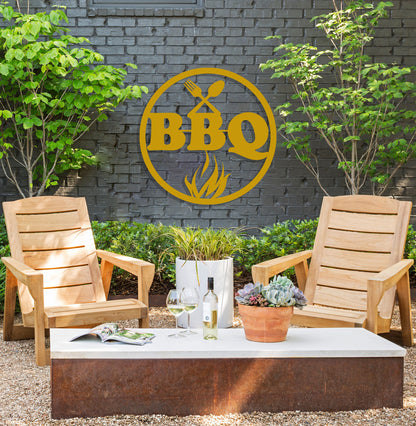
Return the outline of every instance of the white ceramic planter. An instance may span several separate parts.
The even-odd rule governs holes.
[[[191,314],[191,328],[202,328],[202,299],[207,291],[207,281],[208,277],[214,277],[214,291],[218,297],[218,328],[224,328],[231,327],[233,323],[233,305],[234,301],[233,286],[233,258],[228,258],[223,260],[209,261],[198,261],[197,269],[200,285],[198,288],[198,283],[196,269],[196,261],[185,261],[177,257],[176,262],[176,288],[180,291],[185,285],[193,285],[199,289],[200,301],[198,308]],[[182,314],[178,320],[179,327],[187,327],[187,314]]]

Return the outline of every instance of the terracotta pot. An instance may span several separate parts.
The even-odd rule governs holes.
[[[263,307],[251,306],[239,304],[238,307],[243,322],[245,335],[248,340],[260,342],[279,342],[285,340],[293,312],[293,306],[285,307]]]

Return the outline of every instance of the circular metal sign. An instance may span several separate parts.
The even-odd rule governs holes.
[[[215,68],[198,68],[176,75],[161,86],[149,101],[144,111],[140,126],[140,148],[145,163],[150,173],[162,188],[179,199],[196,204],[221,204],[237,199],[255,187],[265,175],[273,159],[276,147],[276,127],[272,110],[263,95],[251,82],[237,74],[226,70]]]

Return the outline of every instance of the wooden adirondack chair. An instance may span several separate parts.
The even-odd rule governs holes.
[[[24,199],[3,203],[4,213],[12,257],[2,258],[6,268],[6,284],[3,340],[15,340],[35,337],[36,363],[43,366],[50,362],[49,350],[45,346],[45,328],[82,327],[112,321],[138,318],[141,326],[148,326],[148,292],[153,280],[155,267],[152,263],[100,250],[96,251],[85,199],[65,197],[49,196]],[[138,277],[138,299],[107,300],[114,264]],[[24,324],[14,325],[16,290],[18,293]],[[102,259],[100,269],[97,256]]]
[[[309,250],[260,263],[252,267],[253,281],[267,285],[271,277],[289,268],[294,266],[298,284],[308,300],[308,304],[303,310],[295,309],[292,324],[313,327],[363,327],[375,333],[389,333],[395,300],[396,288],[399,303],[403,343],[408,346],[413,346],[413,337],[409,280],[408,271],[414,260],[402,260],[411,210],[411,203],[383,197],[360,195],[354,196],[324,197],[313,251]],[[310,266],[308,271],[308,260],[311,256]]]

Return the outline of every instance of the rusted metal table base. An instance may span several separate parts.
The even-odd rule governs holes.
[[[121,414],[142,414],[191,415],[220,414],[260,411],[277,412],[289,410],[316,411],[353,410],[386,407],[401,408],[403,399],[403,357],[364,358],[329,358],[185,359],[53,359],[51,369],[52,403],[52,418],[91,417]]]

